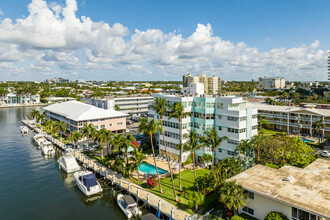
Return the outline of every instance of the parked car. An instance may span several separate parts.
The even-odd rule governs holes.
[[[330,152],[328,150],[324,150],[320,155],[323,157],[329,157],[330,156]]]

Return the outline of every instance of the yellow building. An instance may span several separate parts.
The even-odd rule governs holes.
[[[242,185],[244,189],[248,192],[249,197],[244,208],[239,210],[240,214],[242,212],[252,216],[258,219],[263,219],[269,212],[274,211],[280,212],[286,215],[289,219],[298,220],[317,220],[330,218],[330,160],[318,159],[306,167],[301,168],[290,166],[285,166],[279,169],[271,168],[266,166],[260,165],[255,166],[227,180],[228,181],[236,180],[236,183]]]
[[[208,77],[204,74],[199,74],[196,76],[192,76],[192,74],[188,74],[183,76],[183,87],[191,87],[191,84],[196,83],[202,83],[204,86],[204,94],[209,95],[214,95],[220,94],[221,90],[221,78],[216,76],[212,76]]]

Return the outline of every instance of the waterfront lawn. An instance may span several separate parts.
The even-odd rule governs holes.
[[[173,204],[189,213],[193,214],[193,212],[188,206],[188,200],[184,197],[184,193],[180,193],[179,190],[179,174],[177,173],[178,174],[174,174],[174,181],[177,195],[180,202],[178,203],[175,202],[173,193],[171,177],[162,178],[161,181],[162,188],[164,193],[162,194],[159,193],[159,188],[158,184],[155,188],[151,189],[148,189],[146,183],[141,181],[139,182],[133,178],[132,181],[133,182],[137,184],[158,196]],[[181,175],[182,187],[184,192],[187,192],[191,190],[195,190],[194,187],[194,171],[184,170],[181,173]],[[197,176],[204,176],[204,175],[209,173],[210,171],[206,169],[198,169],[197,171],[196,169]],[[207,203],[208,197],[206,197],[205,202],[206,203]]]

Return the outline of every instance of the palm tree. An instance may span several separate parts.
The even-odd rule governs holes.
[[[228,139],[228,137],[227,136],[219,137],[218,136],[217,132],[215,128],[214,128],[209,131],[207,131],[205,132],[205,136],[201,136],[200,138],[200,142],[204,144],[202,145],[206,147],[211,147],[212,151],[212,169],[214,165],[214,159],[215,149],[219,147],[223,141]]]
[[[73,131],[70,136],[70,140],[74,142],[74,143],[77,148],[77,144],[79,140],[80,140],[82,136],[80,132],[78,131]]]
[[[285,91],[282,95],[283,97],[286,101],[288,104],[288,99],[290,96],[290,94],[286,92]]]
[[[168,167],[170,174],[172,183],[172,187],[174,196],[176,202],[178,201],[175,188],[173,175],[173,171],[172,171],[169,158],[166,144],[164,128],[163,127],[163,116],[166,115],[167,111],[166,99],[164,98],[157,97],[153,103],[148,107],[153,110],[159,115],[160,119],[161,128],[163,139],[166,156],[167,164],[168,162]]]
[[[145,154],[143,154],[141,150],[137,150],[133,153],[133,157],[130,158],[131,161],[136,164],[136,166],[138,177],[138,182],[139,180],[139,169],[143,161],[147,160],[147,158]]]
[[[194,191],[189,191],[189,192],[185,194],[185,197],[188,201],[188,206],[193,209],[194,209],[195,213],[198,209],[198,206],[203,204],[205,199],[205,195],[203,193]]]
[[[95,128],[94,129],[93,124],[89,123],[91,124],[84,124],[81,130],[81,133],[83,138],[87,138],[88,146],[89,148],[90,140],[90,136],[92,132]]]
[[[159,175],[158,170],[155,154],[155,152],[153,142],[153,135],[158,133],[159,132],[161,128],[160,121],[157,122],[156,123],[154,119],[151,119],[148,123],[148,119],[146,118],[141,118],[139,121],[139,127],[138,132],[144,132],[145,134],[149,134],[153,153],[153,157],[155,165],[158,181],[160,193],[163,193],[162,189]]]
[[[263,125],[268,126],[271,124],[266,120],[264,119],[265,117],[259,114],[257,116],[259,128],[259,133],[262,133],[262,127]]]
[[[62,141],[62,137],[61,132],[65,134],[67,129],[67,124],[62,121],[56,121],[54,125],[54,127],[59,133],[61,143]]]
[[[93,140],[99,143],[99,145],[97,147],[98,152],[99,150],[100,156],[101,161],[103,158],[103,152],[104,144],[106,143],[107,139],[107,130],[104,128],[102,128],[102,129],[98,131],[96,136],[94,137],[95,139]]]
[[[40,123],[45,124],[47,120],[47,118],[45,114],[41,114],[38,119],[39,122],[40,120]]]
[[[37,120],[40,116],[41,115],[39,111],[35,109],[33,109],[30,114],[30,115],[34,120],[35,118],[37,123],[38,120]]]
[[[115,134],[110,130],[107,130],[106,133],[107,150],[107,155],[109,152],[109,148],[113,149],[111,147],[113,141],[112,141]]]
[[[245,202],[247,198],[247,196],[242,186],[236,184],[236,181],[228,181],[230,182],[225,182],[223,186],[220,188],[220,192],[219,201],[221,202],[230,210],[234,209],[235,214],[238,208],[242,208],[245,206]]]
[[[318,134],[319,144],[321,141],[321,129],[325,129],[326,128],[326,124],[325,126],[323,118],[320,119],[314,122],[312,126],[313,128]]]
[[[52,135],[54,131],[54,123],[51,119],[47,121],[45,125],[48,130],[49,128]]]
[[[126,164],[128,164],[128,148],[131,147],[136,148],[134,147],[136,146],[131,143],[137,140],[130,134],[126,135],[128,136],[126,137],[122,134],[121,133],[118,137],[117,149],[119,149],[123,152],[125,152],[126,156]]]
[[[184,107],[181,102],[177,102],[172,106],[170,108],[171,113],[168,118],[170,120],[171,118],[175,118],[178,119],[179,123],[179,133],[180,141],[179,145],[180,149],[180,154],[179,171],[179,187],[180,191],[182,191],[181,178],[182,159],[182,118],[184,118],[188,116],[191,116],[191,112],[184,112]]]
[[[184,134],[183,138],[188,140],[183,144],[183,151],[190,151],[191,154],[193,159],[193,165],[195,181],[196,186],[197,190],[198,191],[199,191],[197,179],[196,172],[196,170],[195,165],[196,167],[195,160],[195,151],[199,149],[201,146],[198,142],[197,133],[194,129],[194,131],[189,131],[189,132]]]

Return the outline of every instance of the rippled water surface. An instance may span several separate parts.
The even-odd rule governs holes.
[[[31,130],[27,136],[22,136],[19,129],[22,116],[28,116],[33,108],[11,108],[7,109],[0,109],[0,219],[126,219],[117,206],[115,198],[110,191],[106,188],[102,196],[86,199],[74,184],[73,174],[69,175],[59,170],[57,161],[61,153],[58,150],[54,158],[46,159],[41,155],[41,151],[37,149],[32,140],[33,134]]]

